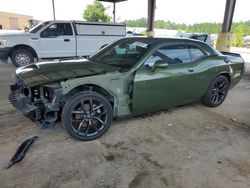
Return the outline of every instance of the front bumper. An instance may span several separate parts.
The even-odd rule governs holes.
[[[29,97],[25,96],[24,91],[24,89],[20,86],[16,84],[17,85],[11,85],[10,87],[9,100],[12,105],[26,117],[31,119],[32,121],[36,121],[36,117],[37,117],[35,113],[38,108],[37,106],[28,103],[31,103],[28,101],[30,101]]]
[[[10,53],[11,48],[10,47],[6,47],[4,48],[0,48],[0,59],[3,60],[7,60]]]
[[[35,122],[35,123],[41,127],[45,127],[52,126],[54,125],[58,117],[58,113],[60,109],[59,100],[59,98],[55,96],[50,99],[45,97],[46,94],[44,93],[45,87],[43,86],[39,86],[31,88],[16,84],[10,86],[9,100],[12,105],[26,117],[30,119]],[[58,88],[54,89],[51,89],[50,93],[52,96],[52,93],[56,92]]]

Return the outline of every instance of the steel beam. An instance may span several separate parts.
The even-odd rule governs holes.
[[[116,22],[116,2],[114,2],[113,5],[113,22]]]
[[[154,22],[155,14],[156,4],[156,0],[148,0],[148,15],[147,30],[147,36],[153,36],[154,34]]]
[[[224,16],[224,18],[222,26],[222,32],[230,32],[231,30],[232,21],[234,13],[235,5],[236,4],[236,0],[227,0],[226,2],[226,6]]]
[[[55,16],[55,11],[54,0],[52,0],[53,13],[53,19],[55,20],[56,19]]]

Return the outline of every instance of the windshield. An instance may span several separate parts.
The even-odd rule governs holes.
[[[29,31],[31,33],[35,33],[45,26],[50,23],[49,20],[48,22],[44,22],[36,26]]]
[[[145,53],[149,48],[150,45],[138,39],[122,39],[108,46],[102,50],[90,57],[90,61],[91,60],[109,65],[115,66],[127,69],[129,69],[135,65],[138,61]]]

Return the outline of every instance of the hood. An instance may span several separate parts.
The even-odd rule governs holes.
[[[11,38],[23,36],[24,37],[28,37],[34,35],[34,34],[27,32],[19,31],[21,32],[13,32],[9,31],[11,32],[6,32],[0,33],[0,38]]]
[[[23,80],[25,84],[31,87],[37,85],[50,83],[52,82],[64,80],[72,78],[76,78],[80,77],[97,75],[101,74],[105,74],[109,72],[113,72],[118,70],[118,68],[117,67],[113,67],[102,63],[99,63],[83,59],[79,60],[61,61],[44,62],[41,62],[32,64],[22,67],[21,67],[16,70],[16,75],[19,80]]]

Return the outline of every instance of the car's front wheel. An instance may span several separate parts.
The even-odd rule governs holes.
[[[203,104],[204,104],[211,107],[216,107],[223,103],[227,95],[229,87],[229,82],[227,78],[225,76],[221,75],[217,77],[216,77],[212,82],[209,87],[206,93],[203,97],[202,100]]]
[[[96,139],[100,137],[109,129],[112,119],[112,108],[110,103],[104,96],[99,94],[99,93],[87,91],[83,91],[75,95],[69,99],[63,108],[62,117],[62,121],[63,125],[68,133],[73,137],[80,140],[87,141]]]

